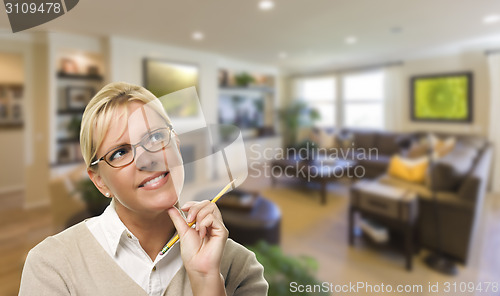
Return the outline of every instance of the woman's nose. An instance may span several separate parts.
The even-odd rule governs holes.
[[[157,152],[150,152],[141,147],[137,147],[136,150],[135,164],[138,169],[144,171],[165,171],[167,168],[167,160],[165,155],[161,150]]]

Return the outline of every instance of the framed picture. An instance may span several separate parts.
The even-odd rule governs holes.
[[[144,82],[145,88],[152,92],[158,98],[171,93],[191,87],[198,88],[199,78],[199,69],[197,65],[193,64],[172,62],[158,59],[152,59],[146,58],[143,60]],[[199,102],[192,100],[164,100],[162,103],[170,117],[195,117],[199,115]]]
[[[5,128],[13,128],[22,127],[24,122],[23,107],[23,92],[24,86],[21,84],[0,84],[0,127]]]
[[[472,122],[473,106],[473,76],[471,72],[461,72],[457,73],[450,73],[418,76],[411,77],[411,117],[413,121],[455,122]]]
[[[95,89],[93,87],[81,86],[69,86],[66,88],[67,108],[74,110],[79,110],[84,109],[95,93]]]

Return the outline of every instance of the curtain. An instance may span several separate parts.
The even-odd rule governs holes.
[[[384,70],[384,92],[385,96],[384,105],[385,110],[384,114],[385,120],[385,128],[390,131],[401,131],[403,123],[403,116],[409,116],[409,111],[404,109],[408,104],[403,104],[403,100],[407,97],[402,94],[402,85],[403,81],[402,72],[402,65],[392,65],[386,67]]]
[[[500,53],[495,54],[490,54],[488,57],[490,84],[490,110],[489,139],[494,145],[493,159],[492,192],[500,192],[500,127],[500,116],[498,116],[498,112],[500,109]]]

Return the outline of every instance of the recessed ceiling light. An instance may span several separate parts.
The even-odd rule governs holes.
[[[393,27],[390,29],[391,33],[396,34],[398,34],[402,32],[402,28],[400,27],[399,27],[395,26],[397,27]]]
[[[358,41],[356,37],[354,36],[350,36],[346,38],[345,41],[348,44],[354,44]]]
[[[259,2],[259,8],[262,10],[272,10],[270,9],[274,8],[274,2],[270,0],[263,0]]]
[[[288,54],[285,52],[280,52],[278,55],[278,56],[280,59],[284,59],[288,57]]]
[[[204,38],[204,34],[201,32],[197,31],[192,34],[192,38],[195,40],[203,40]]]
[[[486,24],[490,24],[495,23],[499,21],[500,21],[500,16],[498,15],[488,15],[483,18],[483,23]]]

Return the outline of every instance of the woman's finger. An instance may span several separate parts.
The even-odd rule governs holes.
[[[180,209],[184,211],[188,211],[190,207],[191,207],[197,203],[198,202],[192,201],[188,201],[190,202],[185,203]]]
[[[207,215],[212,214],[218,219],[222,220],[222,217],[219,210],[216,205],[217,204],[211,203],[209,203],[198,211],[196,218],[195,216],[196,221],[200,221],[204,219]]]
[[[189,209],[188,213],[187,222],[191,222],[194,221],[194,220],[198,214],[198,213],[201,209],[211,203],[207,200],[199,202],[198,202],[192,205]]]
[[[173,207],[174,208],[170,208],[167,212],[169,215],[175,227],[176,228],[180,238],[182,238],[186,232],[191,228],[189,227],[177,208]]]
[[[198,225],[200,238],[204,238],[207,234],[207,233],[210,229],[210,236],[219,236],[227,238],[228,234],[228,231],[224,225],[221,220],[220,220],[213,214],[208,214],[205,218],[198,223],[196,224]]]

